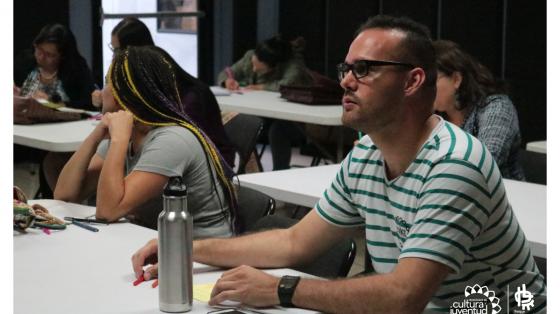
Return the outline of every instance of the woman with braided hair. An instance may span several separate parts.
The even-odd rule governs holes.
[[[178,83],[173,70],[174,60],[160,48],[154,46],[132,47],[116,52],[107,76],[107,83],[103,91],[103,116],[102,120],[64,167],[55,188],[54,198],[78,203],[97,191],[96,217],[113,221],[125,216],[142,225],[153,228],[157,226],[157,217],[162,207],[161,194],[169,177],[182,176],[188,187],[188,205],[194,219],[194,238],[232,236],[236,204],[231,181],[232,171],[207,136],[192,120],[187,113],[181,100]]]

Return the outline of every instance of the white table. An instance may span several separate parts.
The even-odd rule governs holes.
[[[274,199],[308,207],[313,207],[323,194],[324,190],[330,185],[340,167],[339,165],[322,166],[240,175],[239,180],[242,185],[264,192]],[[529,242],[532,252],[536,256],[546,258],[546,185],[543,185],[504,179],[507,196],[515,214]]]
[[[222,111],[236,112],[270,118],[323,125],[330,126],[341,126],[342,105],[309,105],[290,102],[280,97],[280,93],[267,91],[245,91],[241,94],[233,93],[228,96],[217,96],[216,98]]]
[[[243,91],[242,94],[232,93],[227,96],[215,96],[222,111],[236,112],[263,117],[284,120],[328,126],[342,126],[341,118],[342,114],[342,105],[310,105],[291,102],[280,97],[280,93],[268,91]],[[343,158],[343,131],[339,130],[337,137],[337,153],[336,160],[340,162]]]
[[[13,125],[14,137],[14,143],[34,148],[55,152],[71,152],[76,151],[83,141],[92,131],[99,122],[95,120],[83,120],[68,122],[49,123],[29,125]]]
[[[526,150],[535,152],[547,154],[547,142],[546,140],[544,141],[536,141],[527,143],[526,148]]]
[[[37,229],[30,229],[27,234],[14,233],[14,312],[23,314],[32,313],[85,313],[113,313],[117,314],[136,313],[160,313],[158,302],[158,289],[151,288],[151,282],[141,284],[135,287],[131,284],[135,280],[130,259],[135,251],[157,235],[156,231],[127,223],[119,223],[108,225],[95,225],[100,232],[93,232],[71,225],[62,231],[53,231],[50,236]],[[96,208],[51,200],[38,200],[29,203],[40,203],[58,217],[70,216],[83,217],[94,213]],[[214,283],[223,271],[204,265],[195,263],[194,272],[194,284]],[[206,313],[212,309],[205,303],[194,300],[192,313]],[[266,313],[314,313],[306,310],[277,308],[264,311]],[[267,271],[276,275],[301,274],[293,270],[284,269]]]

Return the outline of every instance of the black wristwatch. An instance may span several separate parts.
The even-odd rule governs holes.
[[[283,276],[280,280],[277,291],[281,306],[286,307],[293,307],[292,298],[296,288],[300,280],[300,276]]]

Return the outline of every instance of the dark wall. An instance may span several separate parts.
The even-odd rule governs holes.
[[[15,55],[25,49],[31,48],[32,42],[43,26],[50,23],[58,23],[69,26],[69,11],[68,0],[45,0],[41,1],[33,0],[18,0],[14,2],[14,44],[13,49]]]
[[[468,1],[422,0],[347,0],[343,1],[329,0],[282,0],[280,4],[279,30],[282,34],[294,37],[301,35],[307,39],[306,62],[309,67],[335,78],[335,65],[343,60],[355,31],[369,16],[379,14],[404,15],[424,24],[431,30],[434,39],[440,38],[456,41],[467,51],[488,67],[498,78],[503,77],[510,87],[510,94],[518,111],[523,142],[546,139],[546,2],[542,0],[533,1],[530,5],[521,0],[472,0]]]

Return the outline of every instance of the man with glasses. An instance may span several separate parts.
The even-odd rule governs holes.
[[[215,285],[210,304],[218,304],[226,300],[233,300],[255,306],[281,305],[308,308],[331,313],[416,313],[424,311],[459,312],[472,306],[484,306],[487,313],[498,312],[509,304],[515,306],[514,288],[523,284],[534,297],[533,312],[546,311],[546,288],[507,199],[499,172],[487,149],[475,138],[432,113],[432,106],[435,96],[436,67],[433,48],[425,27],[405,18],[377,16],[368,20],[359,30],[349,49],[345,62],[337,67],[344,91],[342,120],[344,124],[366,134],[344,160],[335,179],[312,211],[291,229],[271,231],[232,239],[213,239],[194,242],[194,259],[198,262],[225,267],[244,265],[225,272]],[[287,267],[304,263],[318,257],[340,239],[365,230],[368,254],[377,274],[335,281],[301,279],[288,276],[277,278],[254,268]],[[133,269],[140,276],[145,261],[157,251],[157,244],[153,240],[133,256]],[[477,284],[485,289],[475,289],[481,304],[465,302],[465,291]],[[154,277],[156,267],[146,268],[145,278]]]

